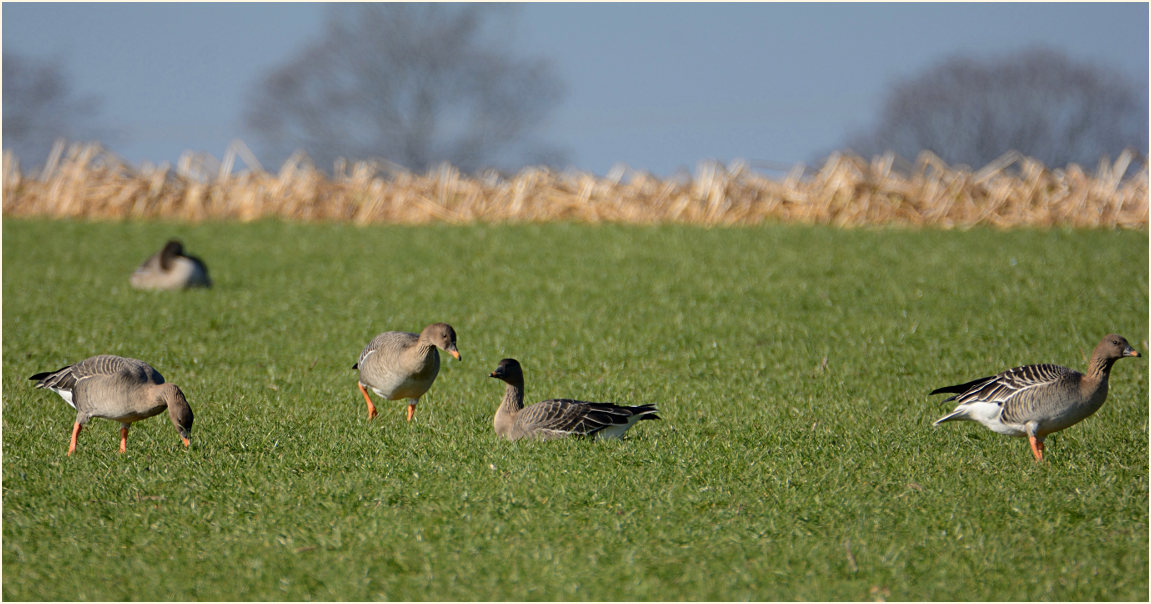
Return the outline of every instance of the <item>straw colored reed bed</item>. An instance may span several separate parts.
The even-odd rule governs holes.
[[[898,166],[891,155],[868,159],[834,154],[821,168],[805,173],[800,166],[778,180],[740,165],[701,164],[692,176],[662,180],[646,173],[617,170],[605,177],[531,167],[509,177],[492,173],[469,177],[447,166],[419,175],[378,163],[337,164],[329,177],[301,157],[292,158],[276,174],[263,170],[242,144],[236,143],[221,162],[207,155],[186,154],[176,166],[132,166],[97,145],[58,145],[45,168],[36,174],[22,172],[18,160],[6,151],[3,158],[3,212],[4,216],[106,219],[159,218],[186,220],[250,220],[273,217],[305,221],[351,221],[362,224],[491,221],[553,221],[643,223],[745,224],[795,222],[848,226],[890,224],[952,228],[978,225],[1148,228],[1148,171],[1146,159],[1125,152],[1112,162],[1102,160],[1092,175],[1075,165],[1053,170],[1029,158],[1012,153],[978,170],[948,166],[931,154],[922,154],[914,164]],[[245,170],[235,170],[237,158],[245,160]]]

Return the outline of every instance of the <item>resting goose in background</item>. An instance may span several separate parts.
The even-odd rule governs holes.
[[[437,323],[426,326],[419,334],[395,331],[384,332],[376,336],[362,351],[357,362],[351,368],[359,370],[359,388],[367,403],[370,420],[378,414],[365,388],[369,388],[377,394],[388,400],[411,399],[407,412],[407,420],[411,422],[420,397],[429,390],[439,372],[440,362],[437,348],[444,350],[456,359],[461,360],[456,344],[456,334],[451,326],[445,323]]]
[[[1109,373],[1114,362],[1120,358],[1141,356],[1121,335],[1109,334],[1101,340],[1092,354],[1086,375],[1065,367],[1049,364],[1028,365],[1007,370],[994,376],[981,378],[962,384],[935,389],[931,394],[954,393],[946,402],[956,400],[958,405],[952,412],[936,421],[934,425],[955,420],[975,421],[1000,434],[1028,437],[1036,461],[1043,460],[1044,440],[1047,435],[1071,426],[1096,412],[1107,398]]]
[[[545,439],[565,437],[571,435],[610,439],[619,439],[637,421],[659,419],[655,405],[621,406],[610,403],[588,402],[569,399],[552,399],[540,402],[524,408],[524,379],[522,369],[517,360],[508,358],[501,360],[489,377],[498,378],[506,383],[505,395],[493,421],[496,434],[513,441],[524,437]]]
[[[37,373],[28,379],[37,380],[36,388],[47,388],[59,394],[77,413],[68,451],[69,456],[75,451],[79,432],[93,416],[121,422],[120,453],[126,452],[127,435],[131,424],[158,414],[167,409],[172,423],[177,430],[184,445],[188,447],[194,415],[180,388],[165,382],[160,373],[143,361],[111,355],[98,355],[52,372]]]
[[[196,287],[210,287],[211,283],[206,267],[199,258],[185,255],[180,241],[174,239],[168,241],[164,248],[143,262],[131,275],[130,282],[132,286],[139,289],[174,290]]]

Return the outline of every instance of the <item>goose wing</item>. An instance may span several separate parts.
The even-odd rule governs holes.
[[[164,380],[160,373],[143,361],[111,355],[100,355],[85,359],[79,362],[54,371],[34,374],[28,379],[37,380],[35,388],[46,388],[55,392],[75,409],[74,391],[78,382],[90,378],[103,378],[112,376],[126,380],[130,383],[140,383],[163,384]]]
[[[963,384],[936,389],[932,394],[943,393],[956,393],[943,402],[955,401],[960,405],[982,402],[994,402],[1009,406],[1015,401],[1034,398],[1031,393],[1066,382],[1075,380],[1081,374],[1068,368],[1051,364],[1037,364],[1013,368],[993,376],[982,378]]]
[[[587,402],[570,399],[551,399],[526,407],[518,413],[516,420],[526,432],[543,432],[558,435],[592,435],[611,426],[625,426],[635,421],[634,416],[639,415],[644,419],[656,419],[654,406],[626,407],[608,403]]]
[[[36,380],[35,388],[47,388],[60,393],[67,392],[70,396],[65,398],[71,405],[70,394],[75,385],[77,379],[73,373],[73,366],[69,365],[61,368],[55,371],[37,373],[29,377],[30,380]]]
[[[72,366],[72,373],[77,380],[89,377],[122,375],[131,380],[141,383],[162,384],[165,380],[158,371],[145,362],[135,359],[111,355],[101,355],[91,357]]]
[[[48,388],[58,392],[63,391],[71,392],[79,380],[92,377],[126,373],[142,382],[160,384],[164,382],[162,375],[148,364],[138,360],[111,355],[97,355],[52,372],[37,373],[28,379],[37,380],[36,388]]]
[[[367,359],[373,355],[381,354],[390,359],[396,357],[405,350],[415,346],[419,338],[418,334],[408,332],[391,331],[381,333],[374,337],[362,350],[356,364],[352,365],[354,370],[362,367]]]

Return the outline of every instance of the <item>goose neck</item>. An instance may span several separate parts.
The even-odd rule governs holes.
[[[1099,356],[1094,356],[1091,360],[1088,367],[1088,371],[1086,375],[1086,380],[1094,383],[1105,382],[1116,359],[1110,359]]]
[[[505,394],[501,404],[500,411],[506,413],[513,414],[524,408],[524,387],[523,383],[512,383],[510,382],[506,384]]]

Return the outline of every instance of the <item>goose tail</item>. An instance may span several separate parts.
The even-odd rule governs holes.
[[[935,421],[932,425],[937,426],[948,421],[967,420],[968,418],[966,408],[958,408],[949,414]]]
[[[980,386],[991,380],[995,379],[996,376],[989,376],[976,379],[965,383],[938,388],[930,392],[929,395],[948,393],[955,395],[943,401],[946,402],[956,399],[960,395]]]
[[[75,385],[76,380],[71,371],[71,364],[55,371],[37,373],[29,377],[30,380],[36,380],[35,388],[47,388],[58,394],[69,406],[75,408],[72,390]]]

